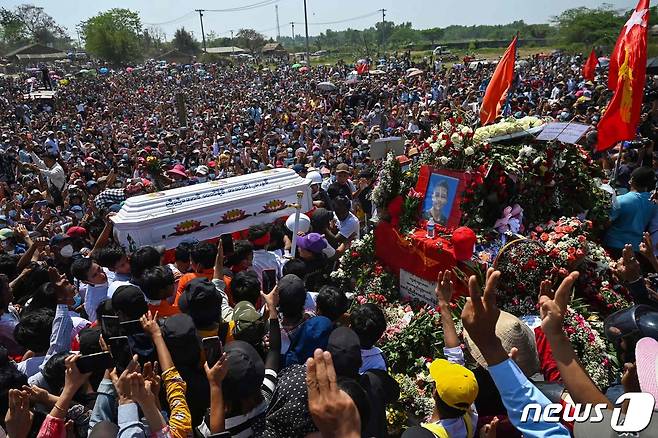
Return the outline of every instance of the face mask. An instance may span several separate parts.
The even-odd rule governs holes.
[[[9,213],[9,217],[13,219],[14,218],[17,216],[17,212],[14,210],[10,210]]]
[[[65,245],[60,251],[60,255],[65,258],[69,258],[72,257],[74,250],[73,252],[73,247],[70,245]]]
[[[317,158],[318,157],[320,156],[320,151],[313,151],[313,156]]]
[[[200,183],[202,183],[206,182],[208,178],[206,176],[202,177],[201,176],[197,178]]]

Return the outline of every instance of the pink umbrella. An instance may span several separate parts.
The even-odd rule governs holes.
[[[126,70],[127,73],[131,73],[134,69],[131,67],[127,67]]]
[[[300,73],[305,73],[309,71],[309,68],[307,67],[301,67],[299,70]]]

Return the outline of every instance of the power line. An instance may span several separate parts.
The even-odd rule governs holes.
[[[308,22],[309,25],[328,25],[346,23],[344,22],[354,21],[374,16],[380,14],[381,10],[379,10],[366,14],[350,18],[340,20],[323,22]],[[295,22],[295,24],[302,24],[302,22]]]
[[[164,25],[173,24],[177,22],[184,21],[191,18],[195,14],[194,10],[189,12],[177,18],[163,22],[157,23],[143,23],[144,25],[151,26],[157,26]]]
[[[255,3],[238,7],[223,9],[207,9],[204,11],[211,12],[235,12],[253,9],[272,5],[279,2],[279,0],[262,0],[262,1]]]

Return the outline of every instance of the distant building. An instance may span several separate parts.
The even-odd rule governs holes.
[[[67,58],[67,53],[61,50],[36,43],[24,46],[5,54],[5,58],[14,63],[22,63],[26,64],[31,63],[33,64],[41,62],[53,62],[53,61]]]
[[[233,46],[226,47],[207,47],[206,52],[210,54],[214,54],[222,56],[228,56],[233,55],[244,54],[248,52],[241,48]]]
[[[172,63],[181,64],[191,64],[193,60],[194,56],[180,51],[175,49],[159,55],[158,60],[163,60],[170,64]]]
[[[263,47],[261,51],[264,56],[273,56],[278,57],[282,56],[287,57],[288,53],[283,46],[279,43],[274,42],[272,43],[268,43]]]

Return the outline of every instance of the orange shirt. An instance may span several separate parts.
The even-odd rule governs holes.
[[[186,285],[192,280],[196,278],[206,277],[208,280],[212,280],[214,273],[214,269],[210,268],[200,273],[187,273],[181,277],[178,284],[178,288],[176,292],[175,305],[178,306],[178,301],[184,290]]]
[[[158,317],[162,317],[165,318],[180,313],[179,306],[178,308],[177,302],[170,304],[166,299],[160,301],[160,303],[156,305],[152,304],[148,304],[148,308],[154,316],[156,311],[158,312]]]

